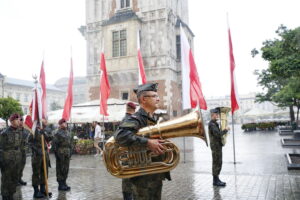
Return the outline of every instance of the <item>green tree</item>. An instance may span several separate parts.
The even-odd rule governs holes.
[[[292,30],[288,29],[282,25],[276,31],[279,37],[272,40],[267,40],[263,42],[263,46],[261,49],[263,59],[269,62],[269,65],[267,69],[254,72],[258,77],[258,84],[263,87],[263,92],[258,94],[256,97],[256,101],[261,102],[266,101],[270,101],[276,103],[280,107],[289,107],[290,113],[291,121],[295,121],[293,107],[296,106],[297,108],[297,119],[299,119],[299,102],[300,100],[299,95],[300,73],[300,27]],[[253,49],[251,53],[253,57],[259,54],[259,50]]]
[[[6,121],[6,125],[8,126],[8,120],[11,114],[16,113],[20,113],[18,114],[23,115],[22,109],[20,103],[16,100],[10,97],[6,97],[8,98],[0,98],[0,117]]]

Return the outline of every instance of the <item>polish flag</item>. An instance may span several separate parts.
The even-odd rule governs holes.
[[[106,66],[105,57],[103,52],[101,53],[100,70],[100,114],[105,115],[103,116],[108,116],[107,101],[110,95],[110,86],[107,73]]]
[[[67,122],[70,119],[72,106],[73,102],[73,66],[72,57],[71,60],[71,67],[69,80],[68,85],[68,90],[67,97],[65,101],[64,108],[62,116],[62,118],[66,120]]]
[[[35,130],[39,122],[41,126],[42,114],[42,89],[39,83],[38,82],[35,86],[34,90],[33,88],[34,94],[32,104],[32,120],[33,124],[32,125],[32,130],[34,134],[35,132]]]
[[[139,73],[139,78],[138,83],[139,85],[144,84],[147,82],[146,79],[146,75],[145,73],[143,61],[140,49],[140,38],[139,29],[137,32],[137,47],[138,57]]]
[[[232,114],[237,110],[239,109],[238,96],[236,85],[236,81],[234,72],[235,68],[235,62],[233,52],[232,42],[230,29],[228,25],[228,29],[229,47],[229,51],[230,63],[230,67],[231,85],[231,110]]]
[[[189,43],[184,31],[180,25],[181,52],[182,74],[182,89],[183,105],[183,109],[187,109],[194,108],[198,105],[199,105],[200,109],[206,110],[207,108],[206,102],[203,95],[199,78],[195,62],[193,57],[192,50],[190,47]]]
[[[42,91],[42,100],[41,98],[42,104],[42,119],[46,119],[47,117],[47,108],[46,91],[46,80],[44,68],[44,61],[42,61],[41,69],[40,74],[39,81],[41,85]]]

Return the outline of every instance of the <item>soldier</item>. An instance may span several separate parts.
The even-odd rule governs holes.
[[[123,199],[126,200],[132,200],[133,198],[132,189],[132,185],[130,181],[130,179],[125,178],[123,179],[122,180],[122,189]],[[136,105],[132,102],[128,102],[126,105],[126,112],[125,117],[121,120],[124,121],[128,120],[131,115],[135,113]]]
[[[47,122],[44,118],[42,121],[42,129],[38,126],[35,131],[35,135],[31,134],[30,135],[28,139],[28,142],[32,150],[32,160],[31,158],[32,166],[32,185],[34,189],[34,192],[33,197],[36,198],[42,198],[46,196],[45,183],[44,167],[43,163],[43,159],[42,142],[41,144],[42,139],[42,135],[44,135],[44,149],[46,161],[46,166],[47,176],[48,178],[48,167],[50,167],[50,160],[46,143],[51,141],[53,137],[51,133],[51,131],[47,126]],[[49,192],[48,193],[49,197],[51,197],[53,193]]]
[[[23,172],[26,162],[26,148],[28,137],[30,134],[30,132],[26,129],[23,126],[23,119],[24,118],[20,117],[20,129],[22,138],[21,143],[20,149],[21,151],[21,156],[22,156],[21,160],[21,164],[19,174],[19,179],[18,184],[21,185],[25,185],[28,183],[22,180]]]
[[[21,152],[20,148],[21,144],[21,133],[19,128],[20,124],[20,115],[16,113],[11,115],[9,119],[11,124],[10,126],[3,131],[0,135],[0,159],[1,175],[2,173],[1,180],[1,194],[3,200],[13,200],[13,195],[16,191],[17,184],[19,179],[19,171],[21,160]]]
[[[215,186],[226,186],[226,183],[221,181],[219,178],[219,175],[222,168],[222,146],[223,146],[221,141],[222,139],[222,135],[226,134],[230,128],[228,127],[223,131],[220,130],[219,125],[216,120],[220,118],[220,112],[219,108],[215,108],[210,110],[211,114],[211,120],[209,123],[208,130],[209,128],[210,145],[212,153],[212,164],[213,184]]]
[[[56,159],[56,172],[57,180],[59,185],[58,190],[64,191],[68,191],[72,188],[66,184],[66,180],[68,176],[69,168],[71,153],[71,138],[70,134],[67,130],[67,125],[65,119],[62,119],[58,121],[59,127],[56,133],[52,142],[52,144]]]
[[[139,129],[147,126],[156,124],[157,123],[153,116],[154,112],[158,107],[159,101],[159,97],[157,93],[157,83],[147,83],[149,84],[140,85],[134,91],[136,94],[140,105],[140,109],[135,113],[122,122],[119,127],[115,133],[115,138],[118,144],[122,146],[135,146],[137,145],[150,150],[155,154],[159,155],[163,154],[165,149],[161,143],[165,140],[151,139],[135,135]],[[134,199],[139,200],[161,200],[162,184],[162,180],[166,179],[166,178],[170,180],[170,176],[169,171],[165,173],[161,173],[134,177],[129,179],[133,187],[133,195]],[[160,161],[162,156],[158,156]]]

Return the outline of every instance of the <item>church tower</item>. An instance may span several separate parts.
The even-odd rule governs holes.
[[[111,90],[110,98],[114,98],[135,101],[137,101],[132,89],[138,85],[137,35],[138,31],[140,34],[140,47],[146,74],[147,82],[155,82],[159,83],[159,87],[160,107],[168,112],[171,118],[182,115],[181,94],[181,74],[180,51],[180,23],[184,30],[193,48],[193,34],[188,25],[188,0],[86,0],[86,25],[81,27],[80,30],[84,36],[87,42],[87,65],[88,95],[90,100],[99,99],[100,55],[101,51],[104,51]]]

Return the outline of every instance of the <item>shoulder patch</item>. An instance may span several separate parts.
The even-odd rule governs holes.
[[[130,122],[127,121],[123,122],[120,124],[121,129],[122,128],[127,128],[125,127],[129,128],[133,128],[137,126],[136,125],[134,122]]]

